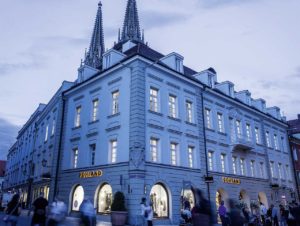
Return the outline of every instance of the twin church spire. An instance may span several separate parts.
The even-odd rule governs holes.
[[[98,4],[98,9],[91,41],[89,49],[85,56],[84,64],[91,67],[101,69],[102,65],[102,57],[105,51],[104,38],[103,25],[102,8],[102,4],[100,1]],[[144,42],[144,38],[141,34],[138,15],[136,0],[127,0],[127,6],[122,30],[122,34],[119,33],[118,42],[125,42],[129,40],[133,41]]]

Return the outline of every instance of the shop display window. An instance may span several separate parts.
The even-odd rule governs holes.
[[[78,185],[74,190],[73,192],[72,201],[72,211],[79,211],[79,208],[84,198],[84,190],[82,186]]]
[[[194,195],[191,189],[184,189],[183,191],[182,189],[181,198],[182,202],[181,204],[181,208],[184,209],[185,203],[188,203],[190,207],[191,210],[195,205],[195,200]]]
[[[150,199],[153,204],[154,217],[157,218],[163,218],[168,217],[169,211],[169,200],[168,195],[166,190],[162,184],[157,184],[153,186],[150,193]]]
[[[98,212],[102,214],[109,214],[111,212],[112,196],[112,187],[108,184],[104,184],[100,189],[98,195]]]

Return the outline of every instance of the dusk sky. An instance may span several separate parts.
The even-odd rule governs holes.
[[[234,83],[236,91],[248,89],[252,94],[252,98],[265,98],[268,108],[275,105],[281,108],[281,112],[290,119],[296,118],[300,110],[299,88],[300,84],[300,31],[299,27],[300,15],[300,0],[137,0],[141,27],[145,30],[145,39],[152,48],[164,54],[176,52],[184,56],[184,64],[199,72],[213,66],[217,72],[219,82],[228,80]],[[0,15],[0,25],[1,29],[0,44],[0,159],[4,158],[5,152],[13,142],[19,128],[26,122],[37,107],[39,103],[47,103],[64,80],[73,81],[77,78],[77,69],[84,54],[84,49],[88,48],[97,10],[98,0],[1,0]],[[104,25],[105,41],[106,48],[110,48],[117,39],[118,28],[122,26],[125,12],[126,0],[102,0]]]

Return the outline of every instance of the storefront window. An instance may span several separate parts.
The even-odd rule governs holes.
[[[150,199],[153,204],[154,217],[157,218],[159,218],[168,217],[169,209],[168,202],[169,204],[168,195],[166,189],[161,184],[157,184],[153,186],[150,193]]]
[[[74,190],[72,200],[72,211],[79,211],[79,208],[84,198],[84,191],[82,186],[78,185]]]
[[[107,214],[110,213],[111,209],[112,199],[112,187],[108,184],[106,184],[100,188],[98,195],[98,212],[103,214]]]
[[[193,192],[192,193],[191,189],[184,189],[181,194],[182,202],[182,209],[184,209],[185,203],[187,203],[188,202],[190,206],[191,210],[195,205],[195,200]]]

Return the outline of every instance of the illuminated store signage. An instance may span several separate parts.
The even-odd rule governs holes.
[[[101,177],[103,174],[104,173],[100,170],[95,170],[93,171],[86,171],[80,172],[80,173],[79,177],[82,178],[88,178]]]
[[[225,183],[233,184],[237,184],[237,185],[241,184],[241,183],[240,179],[233,178],[227,177],[222,177],[222,181]]]

